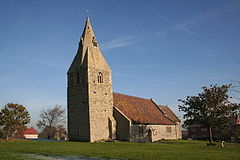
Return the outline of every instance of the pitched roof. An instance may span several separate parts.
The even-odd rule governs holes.
[[[89,18],[87,18],[86,22],[82,35],[80,39],[79,45],[76,56],[75,57],[68,71],[68,73],[74,72],[80,68],[83,67],[87,67],[91,66],[92,67],[96,67],[102,70],[111,71],[111,70],[104,57],[98,45],[92,26],[91,26]]]
[[[178,118],[171,110],[168,106],[164,106],[158,105],[158,106],[167,116],[169,118],[175,122],[180,122],[180,120]]]
[[[24,133],[25,134],[38,134],[36,130],[33,128],[29,128],[25,130]]]
[[[158,107],[152,100],[131,96],[126,95],[117,93],[113,93],[113,99],[114,107],[118,108],[126,116],[133,122],[135,123],[150,124],[167,124],[171,125],[175,124],[175,122],[165,116],[164,115]]]

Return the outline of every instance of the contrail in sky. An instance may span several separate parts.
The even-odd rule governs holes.
[[[177,24],[176,24],[168,19],[168,18],[162,15],[158,12],[154,10],[153,11],[154,13],[163,20],[174,26],[176,28],[178,28],[189,34],[190,34],[198,38],[203,39],[203,37],[202,37],[196,33],[195,33],[191,31],[185,27],[181,25]]]
[[[155,10],[154,10],[148,6],[145,5],[146,7],[152,10],[154,14],[163,20],[170,24],[174,26],[174,28],[178,28],[187,33],[192,35],[193,36],[194,36],[200,39],[203,39],[203,37],[202,37],[196,33],[193,32],[187,28],[181,25],[175,23],[170,20],[166,17],[161,14]]]

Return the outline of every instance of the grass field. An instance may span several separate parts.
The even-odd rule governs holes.
[[[141,143],[119,142],[86,143],[78,142],[58,142],[36,141],[0,141],[0,159],[31,159],[24,156],[27,154],[53,155],[60,156],[84,156],[88,157],[109,158],[122,159],[157,160],[203,160],[207,159],[211,160],[235,160],[240,159],[240,144],[227,143],[225,148],[222,148],[219,143],[217,146],[207,146],[205,141],[164,141],[164,143]]]

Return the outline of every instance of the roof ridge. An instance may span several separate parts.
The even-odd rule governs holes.
[[[180,120],[175,114],[169,107],[170,106],[164,105],[159,105],[159,107],[167,107],[168,109],[175,117],[176,118],[180,121]]]
[[[149,99],[136,96],[132,96],[132,95],[125,94],[114,92],[112,93],[117,94],[118,94],[127,96],[141,99],[149,100],[153,99],[151,98]]]
[[[165,117],[171,121],[175,123],[176,123],[176,122],[172,120],[172,119],[168,117],[166,113],[156,104],[158,103],[154,103],[156,102],[152,99],[151,100],[158,109],[159,110],[163,113],[164,117]]]

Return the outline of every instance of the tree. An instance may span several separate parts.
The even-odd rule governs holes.
[[[229,123],[230,123],[231,118],[234,113],[239,106],[240,105],[232,103],[229,101],[229,97],[230,98],[227,93],[230,87],[230,85],[225,85],[219,86],[215,85],[211,85],[209,88],[205,86],[206,87],[202,87],[203,90],[204,91],[196,96],[188,96],[185,101],[181,99],[179,101],[183,103],[183,105],[179,105],[179,111],[182,111],[186,113],[183,116],[184,120],[185,118],[184,125],[185,127],[192,124],[201,124],[205,125],[208,129],[209,142],[211,145],[213,141],[212,134],[212,127],[221,127]]]
[[[21,127],[26,127],[26,123],[27,125],[30,121],[30,115],[27,110],[23,105],[11,103],[8,103],[1,109],[0,114],[0,126],[2,126],[4,131],[6,131],[6,137],[8,138],[11,132],[12,132],[18,128]]]
[[[232,95],[235,99],[240,100],[240,81],[235,81],[233,86],[231,87]]]
[[[235,80],[231,83],[235,84],[231,87],[231,89],[233,97],[237,99],[238,100],[240,100],[240,81],[239,80]],[[240,64],[240,60],[236,59],[236,61],[239,65]]]
[[[46,134],[49,140],[51,136],[52,138],[53,136],[53,130],[57,130],[58,127],[62,125],[65,121],[65,110],[61,108],[63,107],[59,105],[55,105],[54,107],[49,109],[43,110],[40,114],[41,121],[40,119],[37,123],[38,128],[44,128],[45,136]],[[54,128],[56,129],[53,129]]]

